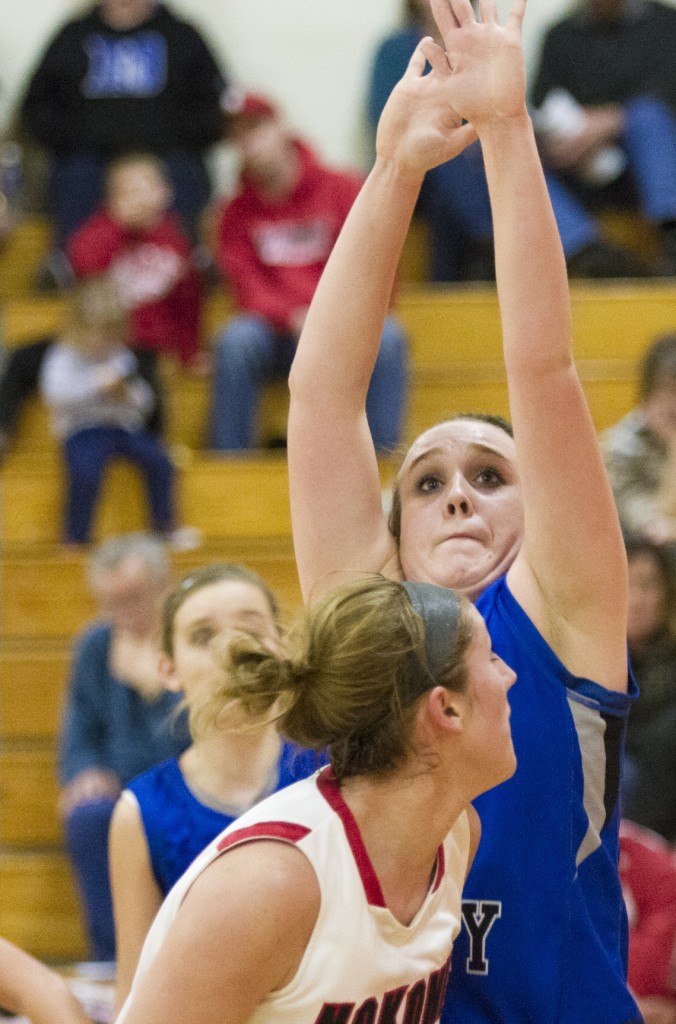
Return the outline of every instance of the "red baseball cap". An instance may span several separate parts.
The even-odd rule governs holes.
[[[265,96],[251,92],[246,92],[236,88],[228,88],[221,98],[221,105],[227,117],[231,119],[238,118],[246,118],[252,120],[262,120],[276,118],[279,112],[274,103]]]

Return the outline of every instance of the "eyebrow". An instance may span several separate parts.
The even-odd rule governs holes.
[[[188,628],[192,629],[198,627],[205,625],[214,625],[214,620],[209,616],[203,616],[198,619],[192,621],[188,623]]]
[[[476,442],[472,442],[467,446],[468,450],[471,455],[479,455],[490,456],[504,462],[511,462],[508,457],[493,447],[489,445]],[[417,465],[426,460],[435,457],[444,453],[444,449],[438,446],[423,451],[423,452],[414,458],[405,472],[409,473],[413,471]]]
[[[250,609],[242,609],[237,611],[236,617],[243,619],[247,619],[264,620],[263,612],[252,608]],[[220,628],[215,621],[213,617],[209,615],[205,615],[189,623],[189,628],[193,628],[205,625],[216,626],[216,628]]]

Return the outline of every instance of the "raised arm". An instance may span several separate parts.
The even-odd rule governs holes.
[[[439,47],[427,38],[417,47],[406,72],[389,99],[379,123],[376,162],[352,208],[335,245],[311,305],[298,346],[290,378],[291,399],[288,432],[288,454],[294,541],[301,584],[305,598],[318,593],[316,588],[332,571],[355,569],[397,575],[398,555],[383,518],[377,462],[366,419],[365,401],[400,256],[425,170],[456,155],[476,137],[470,125],[462,126],[450,107],[446,93],[445,57]],[[426,59],[432,63],[432,73],[424,75]]]
[[[504,354],[525,511],[525,541],[508,577],[512,591],[569,670],[617,689],[626,688],[626,562],[614,502],[603,466],[594,427],[573,361],[571,322],[565,263],[525,102],[525,77],[520,35],[526,0],[514,0],[505,27],[499,24],[494,0],[481,0],[482,23],[478,23],[469,0],[430,0],[445,44],[452,73],[452,96],[455,109],[474,125],[481,141],[493,215],[498,293],[502,319]]]

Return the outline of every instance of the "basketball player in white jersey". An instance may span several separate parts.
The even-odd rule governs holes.
[[[469,805],[473,797],[511,776],[515,768],[507,695],[515,674],[493,652],[483,620],[467,599],[427,583],[400,583],[372,575],[329,592],[309,613],[291,637],[284,658],[252,636],[234,639],[225,651],[224,689],[204,705],[205,716],[276,715],[283,733],[301,746],[329,752],[330,766],[272,796],[238,819],[203,852],[170,892],[148,935],[134,983],[117,1024],[369,1024],[399,1021],[435,1024],[443,1004],[453,940],[459,929],[461,888],[478,840],[478,818]]]

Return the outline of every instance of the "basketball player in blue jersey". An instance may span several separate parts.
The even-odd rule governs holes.
[[[465,889],[462,934],[456,943],[444,1019],[470,1024],[631,1024],[641,1019],[626,985],[626,921],[617,871],[619,811],[617,797],[624,729],[635,686],[630,680],[626,655],[627,569],[621,533],[590,415],[573,361],[566,268],[525,102],[525,73],[520,39],[525,0],[514,0],[503,28],[492,0],[481,0],[481,22],[467,0],[430,0],[446,52],[429,41],[421,43],[432,70],[423,80],[408,72],[393,91],[379,124],[376,161],[338,240],[310,308],[291,374],[288,451],[295,549],[304,596],[312,600],[339,570],[376,571],[396,579],[425,581],[459,589],[475,601],[487,624],[496,651],[518,674],[510,699],[518,769],[513,779],[476,801],[484,835]],[[413,442],[398,475],[389,527],[383,515],[377,463],[365,416],[365,397],[403,243],[425,171],[456,154],[476,136],[480,139],[492,206],[498,293],[513,432],[494,417],[464,417],[434,426]],[[449,347],[457,325],[448,323]]]

